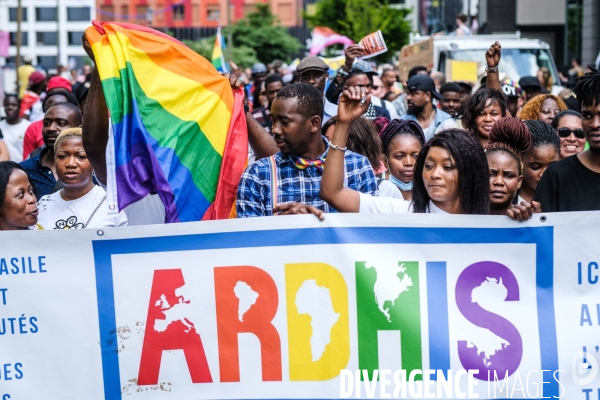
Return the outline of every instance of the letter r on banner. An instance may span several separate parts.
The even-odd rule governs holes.
[[[200,336],[196,331],[193,323],[183,316],[189,301],[178,291],[185,283],[181,269],[154,270],[147,318],[138,379],[138,385],[157,385],[162,355],[163,350],[177,350],[182,349],[189,369],[192,382],[196,383],[213,382]]]
[[[253,333],[259,339],[261,346],[262,381],[282,381],[281,352],[280,335],[272,324],[278,308],[278,294],[276,285],[271,276],[263,270],[252,266],[239,266],[237,267],[218,267],[214,269],[220,375],[221,382],[239,382],[240,378],[239,366],[238,333]]]

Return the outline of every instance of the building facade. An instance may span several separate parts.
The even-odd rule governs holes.
[[[88,58],[82,47],[82,36],[85,30],[96,17],[94,0],[22,0],[21,47],[21,57],[31,57],[34,65],[40,64],[47,69],[55,69],[60,64],[73,68],[81,68]],[[0,58],[0,64],[15,62],[17,37],[17,0],[2,0],[0,4],[0,26],[3,31],[9,32],[10,36],[9,58],[5,60]]]
[[[209,27],[226,26],[228,22],[228,4],[230,8],[229,18],[233,23],[255,9],[255,3],[265,3],[260,0],[95,0],[99,19],[106,21],[113,21],[130,22],[160,28]],[[300,9],[298,0],[271,0],[270,3],[273,13],[278,16],[283,26],[297,26],[302,23]]]

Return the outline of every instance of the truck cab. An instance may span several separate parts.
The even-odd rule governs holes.
[[[499,71],[506,74],[506,77],[518,82],[521,77],[528,76],[536,76],[540,67],[547,67],[552,75],[554,84],[552,93],[557,94],[564,89],[560,84],[558,73],[548,43],[537,39],[522,39],[519,31],[514,34],[505,34],[462,36],[434,36],[434,70],[446,73],[446,60],[473,61],[478,62],[481,66],[485,65],[485,53],[496,40],[502,45],[502,53]],[[430,37],[410,34],[410,45],[429,39]]]

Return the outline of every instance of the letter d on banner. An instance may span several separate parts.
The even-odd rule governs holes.
[[[340,374],[340,370],[346,368],[350,355],[348,307],[348,292],[346,283],[340,272],[328,264],[320,263],[300,263],[285,265],[290,371],[290,380],[295,381],[324,380],[332,379]]]

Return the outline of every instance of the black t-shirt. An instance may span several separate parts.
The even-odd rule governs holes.
[[[582,164],[577,155],[573,155],[565,159],[550,165],[544,173],[540,181],[533,199],[540,203],[543,212],[559,212],[600,210],[600,173],[593,172]]]

